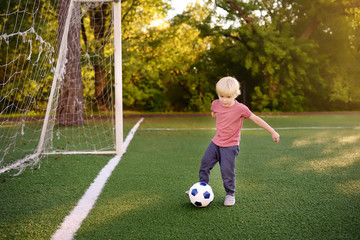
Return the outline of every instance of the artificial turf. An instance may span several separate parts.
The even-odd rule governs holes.
[[[359,123],[360,115],[313,115],[309,116],[264,116],[263,118],[274,127],[298,127],[302,126],[333,127],[341,126],[350,128],[308,129],[280,129],[281,140],[279,144],[275,144],[268,133],[262,130],[243,130],[240,152],[236,165],[237,182],[236,189],[236,205],[232,207],[223,207],[223,201],[225,196],[218,165],[212,170],[210,182],[215,194],[214,202],[208,208],[195,208],[189,201],[184,192],[198,180],[197,174],[201,157],[215,132],[213,120],[209,117],[188,117],[146,118],[140,127],[125,154],[107,183],[95,206],[77,233],[74,239],[344,239],[360,239],[360,150],[359,146],[360,134]],[[109,160],[110,156],[87,156],[64,156],[44,159],[40,169],[34,170],[29,169],[16,178],[1,174],[0,195],[0,239],[49,239],[64,218],[69,213],[100,170]],[[183,130],[152,130],[148,128],[177,128]],[[125,119],[125,123],[130,127],[136,120]],[[251,128],[255,127],[247,120],[244,127]]]

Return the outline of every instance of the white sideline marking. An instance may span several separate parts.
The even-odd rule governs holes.
[[[77,231],[80,227],[83,221],[87,216],[93,207],[96,201],[112,172],[120,161],[121,157],[125,152],[131,141],[134,135],[144,118],[141,118],[134,126],[129,133],[126,138],[123,145],[123,152],[121,155],[117,155],[109,161],[105,167],[101,170],[96,178],[79,201],[78,203],[70,213],[63,221],[60,227],[54,234],[51,239],[54,240],[71,240]]]
[[[337,126],[333,127],[280,127],[276,128],[276,127],[273,129],[280,130],[301,130],[320,129],[360,129],[360,126]],[[172,131],[191,130],[216,130],[216,128],[142,128],[138,130],[158,131]],[[263,128],[242,128],[242,131],[246,131],[263,130]]]

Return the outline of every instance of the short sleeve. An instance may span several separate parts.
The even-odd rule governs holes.
[[[246,119],[250,118],[250,117],[252,114],[251,110],[246,106],[246,105],[242,104],[241,105],[242,110],[241,108],[242,114],[242,116]]]
[[[215,107],[216,109],[216,104],[220,103],[219,102],[218,98],[216,101],[215,99],[212,103],[211,110],[212,112],[216,112]]]

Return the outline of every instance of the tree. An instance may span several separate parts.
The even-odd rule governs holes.
[[[241,82],[243,95],[242,99],[246,104],[251,105],[253,110],[262,111],[272,111],[277,109],[302,111],[302,101],[303,95],[300,84],[294,84],[296,81],[295,76],[300,77],[303,75],[303,69],[311,61],[309,56],[302,54],[302,46],[297,45],[295,41],[291,36],[288,25],[281,29],[277,29],[278,21],[274,20],[270,21],[265,18],[261,18],[253,13],[255,10],[262,11],[263,9],[259,2],[253,1],[247,3],[229,0],[225,1],[216,1],[217,6],[222,8],[228,13],[221,20],[233,22],[233,26],[228,27],[218,24],[213,27],[212,20],[201,24],[200,27],[205,35],[215,36],[213,46],[207,54],[207,58],[215,62],[212,66],[218,66],[216,79],[228,74],[234,76]],[[293,62],[298,58],[302,58],[295,68]]]
[[[53,61],[48,60],[55,58],[55,52],[51,44],[58,34],[57,29],[57,14],[52,14],[59,12],[51,1],[27,1],[13,0],[0,5],[0,75],[0,112],[8,114],[17,113],[26,114],[37,114],[43,112],[43,105],[46,104],[48,97],[46,94],[39,95],[38,92],[49,91],[51,84],[52,78],[44,73],[50,72],[54,67]],[[48,27],[43,27],[45,21]],[[40,70],[42,74],[39,74]]]
[[[359,9],[360,5],[359,1],[350,0],[350,1],[341,0],[335,1],[322,1],[284,1],[288,8],[293,5],[296,10],[296,20],[293,24],[294,32],[299,42],[312,42],[316,44],[316,50],[312,56],[318,61],[317,67],[318,71],[318,75],[322,78],[321,85],[315,85],[310,89],[307,90],[308,99],[312,102],[310,109],[319,108],[326,110],[343,110],[356,109],[356,105],[360,105],[359,96],[359,83],[356,79],[358,78],[359,53],[356,49],[353,39],[359,29],[354,23],[356,22],[356,9]]]
[[[111,21],[111,15],[109,12],[110,8],[108,3],[95,4],[97,5],[89,12],[90,18],[90,25],[93,31],[94,38],[94,42],[92,50],[94,56],[93,61],[93,66],[95,74],[95,96],[98,109],[103,111],[107,109],[106,102],[106,98],[109,97],[105,95],[105,91],[107,83],[106,70],[104,65],[103,67],[102,61],[105,57],[104,51],[105,45],[106,40],[103,38],[108,38],[109,34],[108,29],[110,29],[108,25]],[[86,46],[87,44],[85,40]],[[82,33],[85,34],[85,32]]]
[[[214,17],[209,21],[195,23],[205,36],[214,36],[214,42],[210,51],[206,53],[208,61],[207,65],[220,66],[213,71],[223,75],[226,68],[226,73],[238,77],[246,91],[245,101],[250,102],[252,109],[260,111],[297,111],[321,109],[326,110],[334,109],[336,105],[330,105],[334,91],[340,86],[340,92],[344,95],[355,76],[353,72],[359,61],[354,61],[360,53],[352,50],[349,39],[353,38],[355,30],[349,27],[354,18],[347,10],[355,7],[360,4],[355,1],[337,1],[307,0],[303,1],[277,0],[253,0],[249,1],[227,0],[219,0],[215,1],[208,1],[208,5],[213,5],[226,11],[226,15],[218,18],[217,24],[213,23]],[[341,99],[343,103],[348,102],[345,97]],[[314,101],[321,104],[314,105]],[[335,52],[333,46],[337,46]]]
[[[147,0],[143,1],[133,0],[128,0],[122,2],[122,26],[123,48],[123,95],[125,108],[150,109],[159,108],[165,104],[162,95],[162,81],[159,77],[159,67],[153,64],[155,63],[150,61],[155,58],[156,54],[153,50],[154,44],[149,43],[152,39],[149,27],[152,21],[157,17],[159,18],[164,17],[169,6],[161,0]]]
[[[80,29],[81,25],[80,18],[76,17],[72,19],[69,29],[67,45],[68,49],[67,54],[66,73],[63,80],[57,111],[58,119],[58,124],[66,126],[73,125],[84,125],[84,111],[83,86],[81,73],[80,52]],[[60,47],[61,40],[64,33],[64,24],[67,14],[69,14],[68,10],[70,2],[69,0],[60,0],[59,5],[59,24],[58,47]],[[80,3],[74,3],[73,17],[80,15]]]
[[[125,23],[123,47],[123,69],[124,91],[124,105],[128,108],[132,107],[138,109],[156,111],[181,111],[185,110],[200,111],[208,110],[208,108],[201,105],[211,103],[211,98],[207,92],[203,92],[201,81],[195,74],[194,64],[202,53],[205,52],[208,44],[207,40],[199,38],[200,31],[195,27],[183,22],[174,20],[171,24],[165,21],[159,26],[151,26],[150,24],[154,17],[154,13],[158,14],[159,18],[163,15],[166,5],[162,6],[158,0],[160,6],[156,9],[153,7],[157,4],[149,2],[147,3],[142,2],[141,10],[142,17],[137,19],[138,13],[132,20],[133,22],[129,24]],[[198,15],[203,11],[197,7],[191,10]],[[131,10],[126,16],[125,22],[130,18]],[[136,13],[136,9],[132,10]]]

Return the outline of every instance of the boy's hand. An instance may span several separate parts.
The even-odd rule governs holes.
[[[211,112],[211,114],[212,118],[216,119],[216,114],[213,112]]]
[[[273,141],[274,140],[277,144],[280,140],[280,136],[275,130],[272,134]]]

